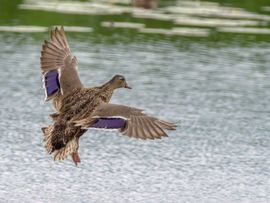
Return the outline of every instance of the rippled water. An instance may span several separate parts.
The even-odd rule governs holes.
[[[244,35],[232,35],[218,33],[216,28],[211,30],[209,37],[193,39],[173,36],[145,35],[129,30],[110,29],[102,27],[102,23],[109,21],[123,21],[144,23],[147,28],[171,28],[175,24],[155,20],[137,19],[125,14],[118,16],[92,16],[64,14],[40,11],[25,11],[17,8],[23,1],[3,1],[0,8],[0,25],[19,25],[42,26],[45,30],[48,26],[59,24],[74,26],[92,27],[94,32],[86,34],[68,34],[72,49],[79,60],[79,68],[83,82],[89,86],[101,84],[117,73],[124,74],[133,90],[117,90],[112,101],[145,108],[147,112],[178,123],[178,130],[170,133],[168,138],[155,141],[142,141],[123,137],[116,132],[90,131],[83,136],[80,149],[82,163],[78,168],[69,160],[60,163],[54,161],[43,149],[41,127],[50,123],[48,116],[52,111],[51,103],[44,103],[44,93],[42,89],[39,67],[39,55],[42,40],[49,37],[45,34],[26,34],[0,33],[0,116],[1,120],[0,129],[2,133],[0,137],[0,202],[156,202],[270,202],[270,155],[269,120],[270,109],[268,102],[270,97],[269,66],[269,37],[266,33],[260,37],[251,33]],[[265,15],[262,11],[263,6],[267,5],[266,1],[244,3],[236,1],[227,1],[248,10]],[[168,5],[174,6],[170,0],[160,2]],[[260,27],[269,27],[269,23],[264,23]]]
[[[41,127],[51,122],[47,115],[53,111],[50,103],[44,103],[44,94],[40,77],[39,58],[42,39],[49,37],[45,34],[1,34],[0,36],[0,133],[0,202],[176,202],[270,202],[270,195],[270,105],[269,78],[270,52],[269,43],[253,43],[243,46],[237,43],[228,44],[222,43],[217,44],[179,40],[175,41],[163,39],[158,40],[146,38],[126,43],[124,39],[118,42],[112,42],[82,34],[75,34],[69,37],[72,49],[79,61],[79,69],[82,80],[88,86],[101,84],[117,73],[124,74],[133,90],[117,90],[111,101],[145,108],[147,112],[178,123],[177,131],[169,133],[169,137],[161,140],[147,141],[126,138],[115,132],[108,132],[89,130],[81,139],[80,151],[82,162],[78,168],[69,160],[62,162],[54,162],[50,156],[45,153],[42,142]],[[121,33],[112,38],[122,38]]]

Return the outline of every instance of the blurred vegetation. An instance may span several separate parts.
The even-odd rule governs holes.
[[[129,21],[132,17],[128,15],[120,16],[116,15],[112,16],[96,16],[94,17],[90,15],[78,15],[64,14],[42,11],[37,11],[21,10],[17,8],[19,4],[23,3],[23,0],[0,0],[0,25],[18,25],[22,24],[27,25],[35,25],[50,26],[52,23],[57,24],[74,25],[74,24],[83,26],[84,25],[95,26],[96,23],[100,21],[100,17],[104,20],[112,19],[110,20],[124,20]],[[247,10],[256,12],[261,13],[264,12],[260,9],[264,6],[269,6],[269,0],[250,0],[246,1],[240,0],[208,0],[208,1],[221,3],[219,4],[223,5],[227,5],[235,7],[239,7]],[[173,6],[178,1],[174,0],[159,0],[159,6]],[[152,21],[149,23],[153,24],[153,27],[159,27],[161,26],[155,25],[156,21]],[[139,19],[131,19],[134,21],[142,21]],[[79,0],[83,2],[87,2],[89,0]]]
[[[217,2],[221,4],[222,5],[231,5],[231,6],[243,8],[249,11],[257,12],[261,12],[261,7],[265,6],[269,6],[270,5],[270,1],[268,0],[208,0],[212,2]]]
[[[69,14],[42,11],[32,10],[22,10],[17,8],[19,4],[23,3],[23,0],[0,0],[0,25],[32,25],[49,27],[53,25],[80,26],[93,27],[94,29],[93,36],[97,35],[110,36],[114,37],[115,34],[121,35],[121,39],[126,41],[131,40],[135,37],[138,37],[136,31],[128,29],[118,29],[114,32],[108,31],[108,28],[101,27],[101,21],[116,21],[137,22],[142,23],[151,28],[159,28],[168,29],[173,26],[173,22],[139,18],[133,18],[130,14],[114,15],[91,15]],[[211,34],[207,39],[203,38],[190,39],[190,40],[203,41],[207,40],[213,42],[222,41],[226,43],[226,41],[236,41],[245,44],[251,41],[269,41],[270,37],[269,35],[256,35],[234,34],[215,33],[217,34]],[[245,9],[249,11],[265,14],[262,10],[262,6],[269,6],[269,0],[250,0],[246,1],[240,0],[207,0],[213,2],[217,2],[223,5],[237,7]],[[149,38],[153,40],[161,38],[169,39],[174,41],[179,38],[176,36],[160,36],[152,35],[150,38],[149,35],[144,35],[144,37]],[[177,0],[160,0],[160,7],[176,5]],[[88,0],[80,0],[84,2]],[[269,29],[269,22],[267,26]]]

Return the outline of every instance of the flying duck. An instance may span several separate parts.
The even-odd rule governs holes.
[[[107,82],[102,85],[94,87],[84,87],[80,80],[77,68],[77,59],[72,54],[66,38],[63,26],[56,28],[51,31],[51,41],[44,41],[42,48],[40,60],[41,67],[41,71],[43,78],[43,84],[45,91],[45,101],[52,101],[56,112],[50,115],[52,119],[53,123],[42,129],[44,136],[44,142],[45,148],[48,153],[53,155],[54,160],[64,160],[70,155],[76,165],[80,162],[80,157],[78,152],[79,146],[79,138],[89,129],[97,128],[100,129],[116,129],[124,135],[131,137],[142,139],[156,139],[167,136],[165,130],[176,130],[176,124],[145,114],[142,109],[131,107],[124,105],[109,103],[115,89],[122,88],[132,89],[128,85],[124,76],[120,75],[116,75]]]

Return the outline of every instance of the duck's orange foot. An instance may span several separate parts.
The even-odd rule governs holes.
[[[73,161],[77,167],[78,163],[82,162],[81,161],[78,153],[78,152],[74,152],[76,153],[72,153],[72,157]]]

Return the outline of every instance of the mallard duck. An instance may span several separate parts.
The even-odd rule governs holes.
[[[42,47],[41,56],[41,70],[43,78],[43,84],[45,91],[45,101],[52,100],[56,112],[50,115],[54,123],[42,129],[44,136],[44,144],[46,149],[49,154],[53,154],[55,160],[65,160],[69,154],[76,165],[81,162],[78,151],[79,147],[79,138],[89,129],[95,128],[108,129],[118,129],[124,135],[131,137],[142,139],[154,139],[163,137],[167,135],[164,130],[175,130],[176,124],[149,116],[140,109],[123,105],[115,104],[108,104],[111,98],[115,89],[122,88],[132,89],[128,85],[124,76],[120,75],[116,75],[107,82],[100,86],[88,88],[83,86],[77,70],[77,59],[72,54],[66,38],[63,26],[51,31],[51,42],[45,41]]]
[[[141,7],[147,9],[152,9],[157,7],[158,1],[159,0],[132,0],[132,2],[133,6],[137,7]]]

